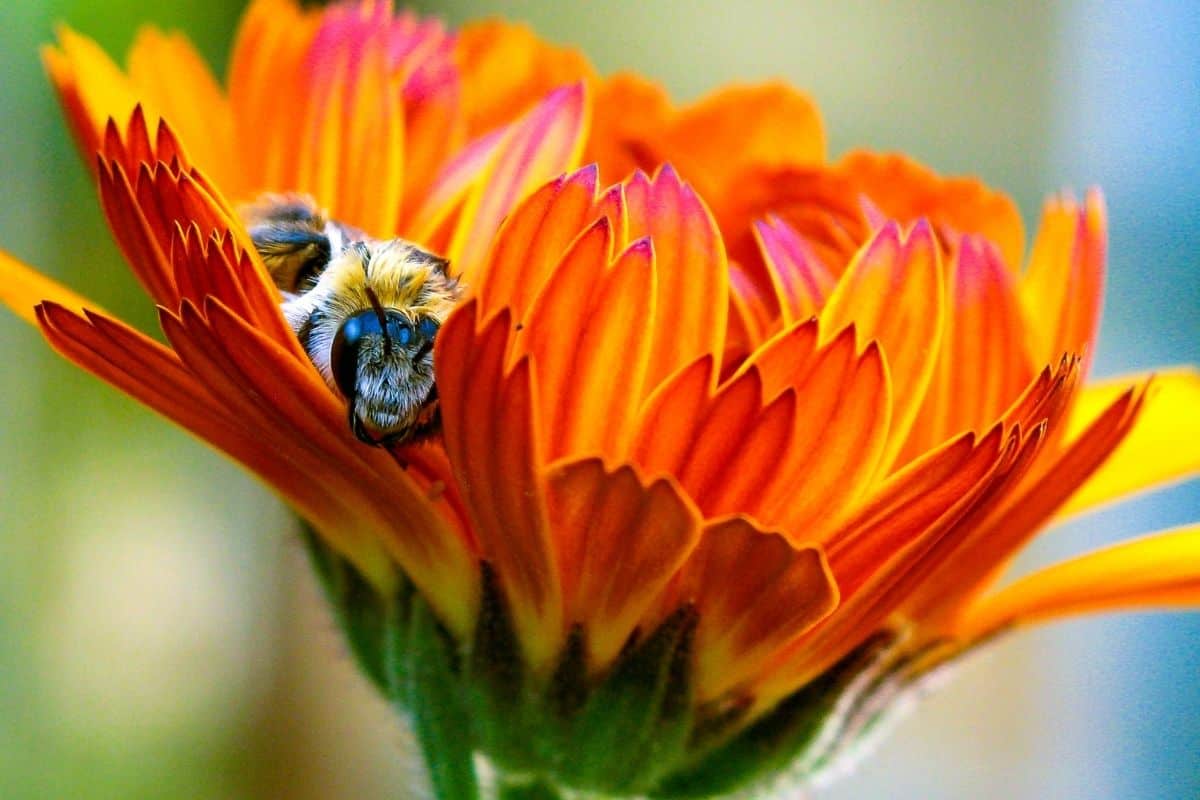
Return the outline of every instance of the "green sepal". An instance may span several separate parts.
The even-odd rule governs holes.
[[[561,776],[565,784],[610,795],[639,794],[654,784],[662,769],[677,762],[691,724],[691,693],[690,666],[697,615],[694,607],[684,606],[672,614],[655,631],[621,655],[605,677],[591,692],[570,725],[570,737],[564,748],[572,756],[561,764]]]
[[[309,558],[351,652],[361,670],[380,692],[388,695],[389,681],[386,674],[384,648],[389,618],[393,613],[390,599],[382,598],[355,568],[329,548],[316,532],[306,525],[302,529],[302,535]]]
[[[832,750],[839,749],[847,716],[865,689],[873,685],[885,642],[868,643],[806,686],[787,697],[764,716],[723,741],[704,743],[699,736],[693,739],[689,765],[668,776],[648,793],[649,797],[675,800],[716,797],[787,776],[800,780],[817,772],[828,760]],[[697,726],[697,734],[704,731],[704,726]]]
[[[465,685],[478,748],[487,754],[502,772],[523,773],[536,763],[532,738],[537,732],[537,720],[530,720],[530,678],[507,606],[494,571],[489,563],[483,562],[481,566],[481,600],[480,611],[466,661]]]
[[[397,604],[388,651],[389,678],[393,687],[390,695],[402,711],[407,710],[427,766],[437,800],[476,800],[480,795],[474,767],[470,720],[463,703],[460,681],[460,669],[454,643],[447,631],[438,623],[428,605],[419,595],[411,593],[406,602]]]

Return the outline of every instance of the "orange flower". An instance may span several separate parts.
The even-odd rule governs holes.
[[[539,44],[524,30],[492,22],[457,35],[372,1],[304,13],[285,0],[258,0],[246,14],[225,93],[183,39],[143,31],[123,74],[89,41],[66,30],[45,60],[86,157],[94,157],[102,204],[124,253],[156,305],[169,346],[160,345],[7,257],[0,298],[37,323],[59,352],[222,449],[273,485],[318,531],[317,564],[365,671],[412,716],[440,797],[472,796],[472,751],[488,755],[504,774],[610,795],[706,796],[738,788],[788,766],[806,781],[833,763],[931,670],[1006,628],[1080,611],[1200,603],[1200,528],[1158,535],[1039,572],[997,593],[991,589],[1014,555],[1050,521],[1200,468],[1200,377],[1188,369],[1083,387],[1098,320],[1106,243],[1100,195],[1051,200],[1023,271],[1023,233],[1011,201],[971,180],[944,180],[902,158],[859,153],[825,166],[819,119],[805,98],[782,86],[730,88],[683,110],[632,75],[599,81],[580,57]],[[233,208],[263,190],[310,192],[337,217],[379,236],[401,235],[449,255],[469,294],[441,330],[435,350],[443,440],[388,451],[361,445],[346,426],[343,402],[321,379],[278,312],[278,297]]]

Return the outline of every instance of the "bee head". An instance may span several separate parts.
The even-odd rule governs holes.
[[[447,274],[447,262],[405,241],[397,239],[355,241],[334,257],[312,290],[284,309],[305,347],[329,385],[346,398],[351,428],[361,440],[373,444],[409,441],[431,432],[436,420],[436,394],[433,365],[433,347],[436,334],[458,298],[458,283]]]

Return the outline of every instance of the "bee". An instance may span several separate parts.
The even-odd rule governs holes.
[[[329,218],[309,198],[269,195],[242,211],[250,237],[283,297],[282,313],[326,383],[346,400],[350,428],[360,441],[379,446],[416,442],[436,432],[438,422],[437,391],[434,378],[433,347],[438,330],[461,297],[460,285],[450,273],[448,261],[404,239],[375,239],[357,229]]]

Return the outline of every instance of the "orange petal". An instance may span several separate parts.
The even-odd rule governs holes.
[[[818,314],[833,290],[835,279],[820,262],[808,243],[780,218],[773,217],[755,223],[755,233],[767,268],[776,292],[784,323],[806,320]]]
[[[1073,615],[1103,611],[1132,610],[1159,607],[1194,607],[1200,604],[1200,526],[1193,526],[1121,543],[1039,571],[1015,582],[994,595],[983,598],[971,607],[961,622],[960,636],[969,641],[1009,626],[1036,623]]]
[[[646,382],[647,389],[656,386],[681,367],[708,353],[720,354],[724,348],[729,302],[728,266],[719,230],[699,196],[667,165],[652,180],[639,172],[624,186],[630,223],[629,236],[634,239],[649,235],[654,247],[657,282],[654,327],[643,332],[653,346]]]
[[[96,305],[54,280],[33,269],[0,250],[0,301],[20,317],[31,324],[36,324],[37,318],[35,307],[43,301],[50,301],[79,314],[85,307],[99,310]]]
[[[1060,452],[1039,460],[1020,484],[986,518],[981,519],[957,550],[922,587],[921,615],[938,614],[947,617],[996,581],[1010,561],[1053,515],[1064,502],[1104,461],[1129,432],[1139,413],[1144,397],[1142,392],[1129,389],[1112,402],[1081,436]]]
[[[1113,500],[1172,481],[1196,475],[1200,470],[1200,373],[1193,368],[1180,368],[1151,375],[1128,376],[1085,387],[1081,392],[1071,413],[1067,437],[1073,437],[1100,414],[1104,408],[1132,385],[1148,384],[1144,404],[1131,429],[1111,455],[1058,512],[1064,516],[1085,511]]]
[[[99,148],[108,119],[126,120],[144,99],[130,80],[94,41],[60,25],[57,30],[59,42],[57,47],[47,46],[42,49],[43,62],[58,94],[82,155],[89,168],[94,166],[93,157]],[[151,123],[157,122],[157,112],[147,112]]]
[[[957,506],[961,506],[977,493],[1001,456],[1003,439],[1001,429],[995,428],[978,443],[973,434],[965,434],[916,460],[891,476],[865,499],[858,511],[831,536],[826,544],[831,565],[846,596],[853,596],[868,578]]]
[[[129,76],[143,102],[148,102],[170,121],[174,129],[186,144],[192,161],[214,177],[219,185],[235,196],[243,196],[247,191],[242,185],[243,174],[235,141],[232,111],[222,89],[205,62],[186,37],[179,33],[165,33],[146,25],[137,34],[128,54]]]
[[[584,158],[585,162],[598,164],[605,183],[624,180],[637,169],[654,170],[660,161],[643,140],[666,128],[674,110],[664,88],[633,73],[617,73],[595,84],[593,120]]]
[[[530,353],[541,400],[541,415],[547,459],[554,460],[567,455],[596,452],[615,456],[623,452],[634,427],[651,345],[644,331],[654,323],[654,266],[649,242],[643,240],[628,247],[609,268],[613,242],[607,217],[602,217],[579,238],[551,276],[526,317],[517,343],[518,351]],[[614,376],[621,384],[615,388]]]
[[[466,25],[458,32],[457,55],[463,82],[463,104],[469,115],[469,130],[474,136],[512,121],[523,114],[555,88],[595,77],[594,71],[582,54],[574,49],[554,46],[542,40],[526,25],[492,19]]]
[[[680,370],[656,389],[645,402],[640,410],[636,436],[630,448],[633,460],[645,471],[652,474],[658,471],[671,475],[677,474],[678,465],[690,450],[697,430],[702,426],[711,406],[716,381],[714,357],[708,354]]]
[[[296,135],[309,102],[310,87],[302,80],[304,59],[322,20],[318,10],[304,11],[290,0],[254,0],[243,15],[230,58],[229,76],[230,100],[234,118],[236,139],[244,155],[243,166],[247,171],[245,184],[256,189],[283,191],[296,188],[295,177],[302,139]]]
[[[156,217],[153,222],[141,208],[137,190],[120,164],[111,162],[102,165],[98,173],[101,204],[118,245],[137,278],[155,302],[172,308],[178,304],[178,294],[165,247],[173,227],[164,220]],[[157,212],[157,206],[150,206],[146,209],[151,213]]]
[[[475,331],[477,306],[473,300],[454,312],[436,339],[435,358],[446,449],[485,558],[494,565],[528,661],[537,670],[548,666],[561,644],[563,633],[561,588],[540,479],[543,462],[539,448],[536,404],[529,360],[522,359],[506,373],[504,363],[512,321],[506,311],[499,314],[481,330]]]
[[[206,241],[194,222],[186,231],[177,225],[169,249],[173,270],[173,278],[180,296],[199,306],[211,295],[240,317],[253,325],[280,345],[292,351],[298,360],[307,361],[308,357],[280,311],[278,294],[274,287],[263,279],[261,265],[256,266],[249,252],[239,250],[234,244],[234,237],[227,233],[213,232]]]
[[[1012,272],[1002,261],[998,249],[979,236],[963,236],[951,256],[947,277],[945,326],[933,382],[900,459],[902,463],[964,431],[984,431],[1015,401],[1034,376],[1033,363],[1025,346],[1025,325],[1016,297],[1016,282]]]
[[[332,545],[362,568],[365,573],[383,587],[392,584],[391,567],[378,542],[354,536],[361,527],[347,523],[353,514],[335,488],[321,479],[318,465],[298,464],[291,456],[292,446],[286,436],[275,436],[276,429],[248,426],[245,419],[232,414],[182,365],[175,353],[115,320],[88,311],[84,319],[51,302],[39,307],[39,321],[50,343],[65,357],[222,450],[275,487],[301,513],[329,538]]]
[[[454,218],[454,214],[461,209],[467,195],[478,177],[492,160],[498,148],[505,140],[508,129],[504,128],[485,135],[464,146],[458,153],[439,169],[423,198],[412,198],[420,203],[415,209],[410,204],[405,207],[406,216],[400,231],[410,239],[424,243],[438,252],[446,252],[451,236],[444,233],[446,227]]]
[[[755,676],[770,655],[785,642],[804,633],[834,610],[838,603],[838,590],[819,547],[811,545],[796,547],[777,534],[764,531],[745,518],[735,517],[707,524],[699,542],[669,591],[668,608],[690,601],[695,604],[699,619],[696,635],[696,695],[701,702],[709,701]]]
[[[750,354],[739,369],[738,374],[752,367],[758,371],[763,383],[764,397],[773,398],[786,389],[793,386],[811,371],[812,360],[817,352],[818,328],[815,318],[802,322],[794,323],[773,337]],[[852,348],[854,335],[850,335]]]
[[[529,194],[547,181],[573,168],[579,160],[588,125],[588,110],[584,85],[577,84],[555,91],[510,127],[496,147],[487,166],[477,175],[475,183],[466,198],[448,254],[469,286],[476,281],[488,248],[503,219]]]
[[[573,241],[596,214],[593,210],[596,199],[596,172],[594,167],[586,167],[570,175],[559,177],[541,187],[511,213],[495,238],[485,267],[481,270],[474,294],[479,300],[483,316],[487,317],[507,306],[516,320],[523,320],[530,304]]]
[[[1045,205],[1041,225],[1031,253],[1028,267],[1021,278],[1020,295],[1029,328],[1030,346],[1035,362],[1053,362],[1064,352],[1091,355],[1100,315],[1106,254],[1106,215],[1103,199],[1098,190],[1091,190],[1081,208],[1071,196],[1050,199]]]
[[[1005,264],[1015,273],[1021,264],[1024,248],[1024,230],[1019,210],[1010,197],[993,190],[974,178],[944,178],[903,155],[856,151],[847,155],[833,167],[834,171],[848,179],[857,194],[865,194],[887,218],[907,223],[926,216],[940,229],[946,225],[955,232],[979,234],[999,247]]]
[[[886,359],[893,389],[893,407],[890,430],[881,468],[886,471],[895,461],[916,417],[932,377],[944,324],[944,287],[939,251],[929,224],[917,222],[907,237],[902,237],[898,226],[894,223],[882,227],[858,253],[839,281],[821,314],[820,323],[823,336],[827,338],[853,323],[862,337],[879,341]]]
[[[795,424],[796,397],[792,391],[783,392],[770,403],[763,402],[762,381],[756,370],[747,370],[713,394],[709,388],[711,359],[701,359],[675,376],[648,402],[641,415],[630,453],[631,459],[650,475],[665,473],[675,477],[708,518],[756,507],[763,487],[771,481],[776,460],[785,458]]]
[[[202,313],[189,302],[183,303],[179,319],[165,312],[160,316],[165,332],[186,365],[210,388],[236,418],[249,422],[255,429],[272,431],[292,442],[286,453],[315,478],[324,481],[352,507],[359,526],[348,528],[344,535],[379,541],[433,604],[448,626],[460,633],[467,631],[476,612],[476,568],[462,535],[448,522],[451,515],[384,451],[360,445],[350,435],[342,403],[330,392],[310,364],[303,363],[215,301],[208,300]]]
[[[830,563],[844,600],[836,613],[808,635],[788,645],[773,658],[774,666],[760,687],[760,695],[769,700],[803,685],[830,667],[901,611],[902,606],[949,557],[959,549],[962,539],[974,529],[973,516],[987,509],[1009,480],[1020,476],[1040,443],[1040,434],[1036,432],[1021,442],[1019,431],[1005,437],[998,426],[976,446],[970,434],[900,471],[829,546]]]
[[[663,479],[647,484],[628,465],[608,472],[598,458],[551,466],[547,473],[547,500],[550,525],[556,534],[568,625],[581,624],[585,630],[589,667],[600,671],[609,665],[699,539],[700,517],[671,481]]]
[[[750,167],[771,169],[797,165],[820,164],[825,160],[825,139],[816,105],[805,95],[783,82],[768,82],[722,88],[680,111],[667,129],[660,136],[648,135],[662,161],[672,161],[707,194],[720,192],[731,186],[742,171]]]
[[[852,508],[855,501],[869,489],[878,471],[888,433],[892,395],[891,385],[880,350],[873,342],[861,354],[855,353],[853,329],[844,333],[815,354],[809,367],[796,375],[791,386],[796,398],[795,423],[788,446],[777,453],[773,476],[765,480],[757,497],[747,499],[746,510],[791,536],[820,542]]]

